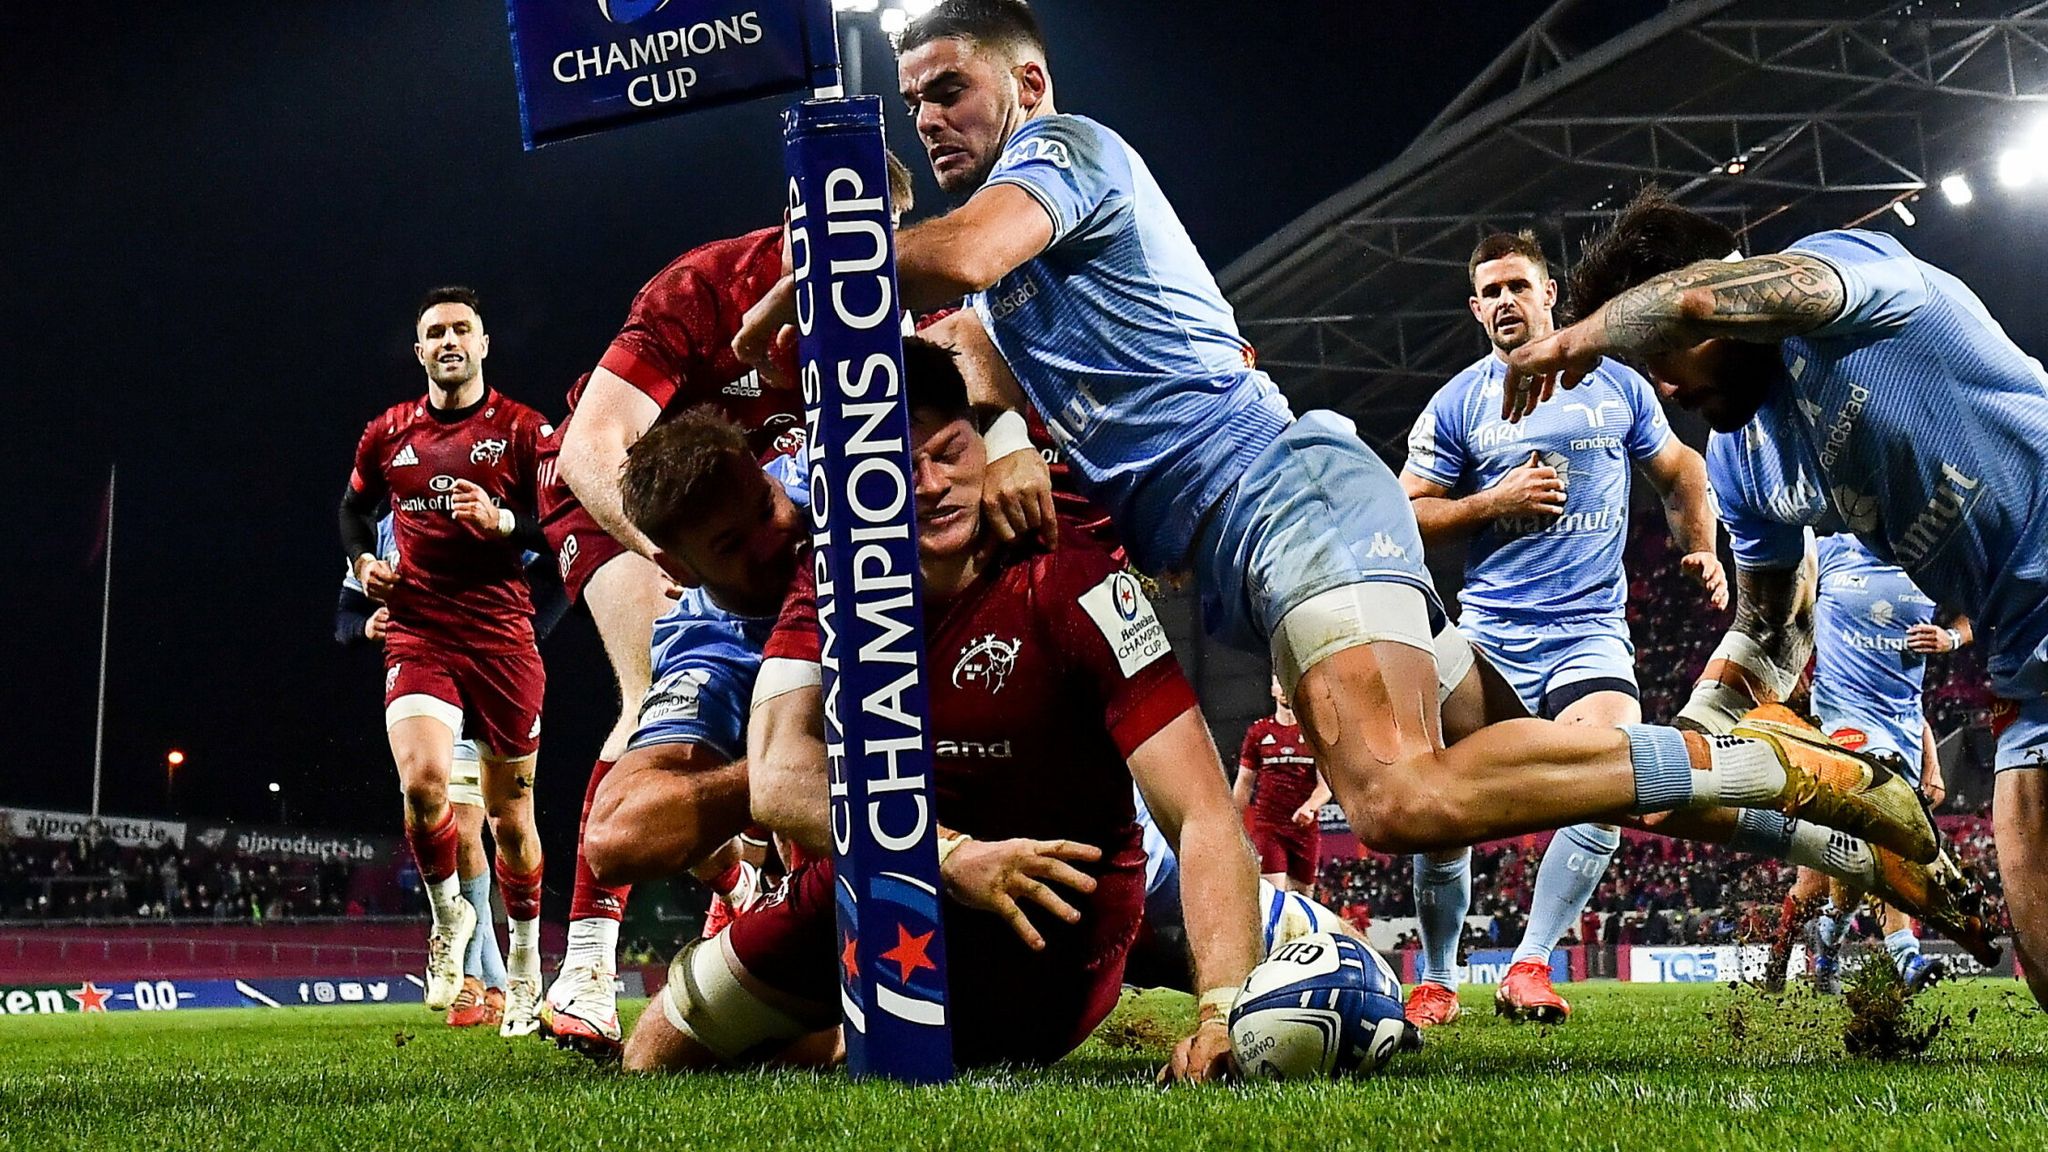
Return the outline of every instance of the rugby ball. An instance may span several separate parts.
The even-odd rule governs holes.
[[[1420,1032],[1404,1018],[1399,980],[1376,950],[1352,937],[1316,932],[1281,945],[1249,976],[1227,1021],[1233,1048],[1244,1074],[1252,1078],[1311,1079],[1366,1074],[1381,1068],[1397,1051],[1420,1048]]]

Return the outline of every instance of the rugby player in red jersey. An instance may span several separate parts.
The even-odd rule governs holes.
[[[1133,777],[1180,858],[1188,935],[1201,997],[1201,1024],[1176,1050],[1172,1075],[1201,1080],[1226,1072],[1231,1058],[1225,1020],[1236,990],[1260,957],[1256,871],[1204,720],[1138,581],[1086,533],[1068,532],[1055,552],[993,547],[980,502],[987,451],[972,421],[965,383],[951,356],[918,339],[905,342],[926,615],[941,865],[946,894],[954,1052],[959,1063],[1050,1062],[1073,1050],[1112,1009],[1141,916],[1146,875],[1131,787]],[[834,921],[815,612],[802,571],[757,681],[748,744],[753,816],[818,855],[792,872],[781,890],[712,939],[685,947],[656,1006],[641,1017],[624,1055],[629,1069],[693,1068],[829,1049],[818,1037],[838,1019],[838,969],[844,951]]]
[[[579,830],[569,936],[561,972],[548,991],[544,1024],[556,1038],[587,1052],[617,1051],[619,1040],[613,979],[618,931],[630,885],[600,884],[582,847],[594,798],[634,733],[652,681],[650,649],[656,619],[669,609],[671,585],[653,559],[658,549],[630,521],[621,505],[620,478],[628,450],[656,424],[697,405],[712,404],[741,427],[758,456],[796,453],[804,438],[801,398],[796,391],[764,387],[759,375],[729,348],[747,309],[780,278],[787,264],[778,226],[690,249],[649,280],[633,301],[627,320],[597,365],[569,394],[570,415],[543,448],[541,519],[569,595],[588,604],[617,679],[622,709],[591,770]],[[720,897],[746,882],[743,870],[729,862],[699,869]],[[890,157],[891,202],[899,214],[912,206],[909,170]]]
[[[353,573],[366,592],[389,608],[385,645],[386,727],[404,795],[406,829],[432,908],[425,999],[430,1010],[446,1011],[461,986],[463,956],[478,922],[457,881],[458,830],[447,799],[454,743],[465,732],[476,742],[512,944],[502,1035],[525,1035],[535,1031],[540,993],[539,920],[542,849],[534,824],[533,790],[545,677],[536,644],[522,554],[545,546],[533,509],[539,443],[546,430],[538,412],[489,388],[482,373],[489,346],[476,297],[467,289],[451,287],[430,291],[416,316],[414,351],[428,378],[426,395],[394,405],[369,423],[360,440],[338,520]],[[378,557],[376,506],[388,495],[400,560],[395,565]]]
[[[1270,684],[1276,712],[1251,724],[1241,747],[1234,796],[1244,815],[1263,879],[1280,891],[1307,892],[1313,890],[1319,861],[1320,837],[1319,810],[1332,796],[1277,678]]]

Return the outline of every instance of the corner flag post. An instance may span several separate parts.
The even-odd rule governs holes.
[[[809,88],[815,96],[785,113],[788,224],[799,305],[799,362],[811,459],[813,558],[820,626],[845,1032],[851,1073],[914,1082],[944,1081],[953,1074],[932,783],[923,618],[892,221],[878,97],[844,96],[832,0],[507,0],[524,147],[528,150],[626,125]]]

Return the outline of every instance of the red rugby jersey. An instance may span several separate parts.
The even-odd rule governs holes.
[[[1264,823],[1285,825],[1314,792],[1318,778],[1318,768],[1311,749],[1298,725],[1283,725],[1271,716],[1256,720],[1247,731],[1240,754],[1240,770],[1255,773],[1249,814]]]
[[[519,546],[504,538],[487,538],[452,518],[450,493],[457,478],[476,482],[497,502],[531,514],[535,506],[536,464],[544,420],[536,410],[488,389],[479,405],[462,419],[445,423],[434,415],[424,397],[394,405],[369,423],[359,441],[349,484],[372,501],[389,496],[400,558],[399,582],[388,603],[391,612],[389,644],[398,647],[416,641],[495,653],[533,647],[532,606]]]
[[[1001,560],[958,596],[925,604],[937,815],[943,825],[982,838],[1071,838],[1103,848],[1106,862],[1138,843],[1127,755],[1197,702],[1139,583],[1099,543],[1063,536],[1060,549]],[[817,662],[819,649],[813,582],[805,565],[763,655]]]

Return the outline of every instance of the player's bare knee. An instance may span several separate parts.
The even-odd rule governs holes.
[[[1439,791],[1424,785],[1422,774],[1406,761],[1384,766],[1367,780],[1352,782],[1338,794],[1358,840],[1374,850],[1397,855],[1463,848],[1455,815]]]

